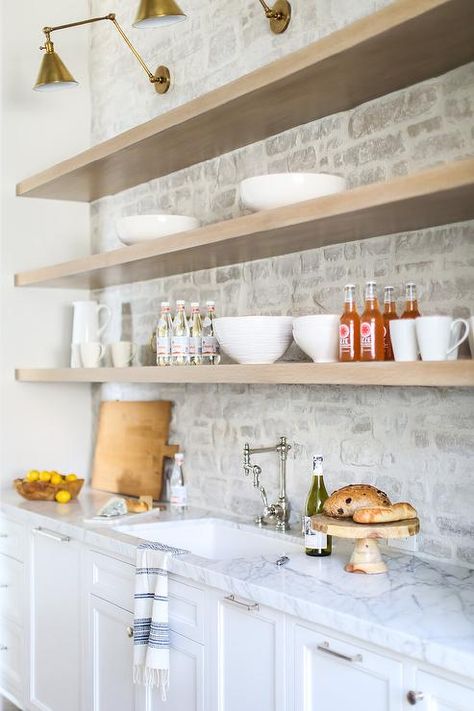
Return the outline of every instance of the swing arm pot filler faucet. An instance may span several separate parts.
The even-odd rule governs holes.
[[[251,448],[247,442],[244,446],[244,462],[243,467],[245,476],[253,476],[253,486],[259,490],[264,506],[263,512],[255,519],[255,523],[260,526],[271,523],[275,526],[276,530],[284,531],[289,529],[289,523],[290,507],[286,492],[286,466],[288,457],[288,453],[291,447],[287,442],[287,438],[282,436],[277,445],[263,448]],[[279,460],[279,496],[277,502],[269,505],[265,489],[260,480],[262,470],[260,466],[251,463],[251,455],[271,452],[276,452]]]

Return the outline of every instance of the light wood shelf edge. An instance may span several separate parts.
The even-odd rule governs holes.
[[[90,201],[118,192],[252,143],[315,119],[338,112],[452,69],[473,59],[474,4],[469,0],[400,0],[299,50],[108,140],[20,182],[17,187],[17,195],[24,196]],[[307,85],[311,85],[318,97],[317,101],[307,101]]]
[[[465,159],[385,182],[360,187],[346,192],[208,225],[195,230],[54,265],[15,274],[15,286],[51,286],[85,288],[98,288],[239,262],[324,246],[329,244],[465,220],[474,217],[474,159]]]
[[[395,363],[335,363],[323,364],[282,362],[270,365],[237,365],[166,367],[147,367],[82,369],[58,368],[30,369],[20,368],[15,371],[16,380],[21,382],[54,383],[122,383],[195,384],[285,384],[368,386],[474,387],[474,360],[465,359],[456,361]]]

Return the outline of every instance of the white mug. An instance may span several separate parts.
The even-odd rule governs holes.
[[[95,301],[78,301],[73,303],[73,323],[71,345],[71,367],[80,367],[78,344],[89,342],[98,342],[102,334],[110,322],[112,314],[110,307],[104,304],[99,304]],[[103,311],[106,315],[103,325],[99,328],[99,315]]]
[[[129,367],[136,354],[136,347],[133,343],[126,341],[122,341],[111,344],[110,349],[111,347],[112,362],[114,367]]]
[[[469,325],[467,321],[463,319],[458,319],[454,320],[449,316],[426,316],[415,319],[417,339],[422,359],[426,361],[442,361],[447,360],[449,354],[455,350],[459,345],[467,339],[469,332]],[[464,334],[450,346],[452,335],[459,323],[463,324],[465,328]]]
[[[418,347],[416,335],[415,323],[415,319],[394,319],[389,321],[390,335],[395,361],[414,361],[418,360]]]
[[[80,343],[80,353],[83,367],[88,368],[95,368],[99,367],[99,364],[104,355],[105,349],[101,343],[97,342]]]
[[[470,317],[468,320],[470,326],[469,335],[469,342],[471,354],[471,358],[474,358],[474,317]]]

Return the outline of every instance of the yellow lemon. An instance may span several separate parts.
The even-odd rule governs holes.
[[[78,476],[72,473],[67,475],[66,474],[65,479],[67,481],[73,481],[77,480]]]
[[[60,484],[63,480],[62,476],[58,473],[53,473],[52,472],[50,482],[51,480],[51,484],[56,485]]]
[[[26,476],[26,480],[30,482],[33,482],[38,480],[40,475],[38,471],[36,470],[29,470]]]
[[[49,482],[51,478],[51,473],[48,471],[41,471],[39,474],[39,480],[43,482]]]
[[[68,503],[71,499],[71,495],[68,491],[64,490],[59,490],[56,494],[55,498],[58,503],[64,504]]]

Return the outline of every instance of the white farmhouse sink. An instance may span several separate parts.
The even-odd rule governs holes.
[[[176,521],[168,521],[140,524],[126,524],[115,526],[115,530],[147,541],[158,542],[175,547],[185,549],[196,555],[210,559],[217,560],[266,555],[275,556],[275,559],[285,554],[301,552],[303,543],[297,537],[272,531],[262,530],[216,518],[203,519]]]

